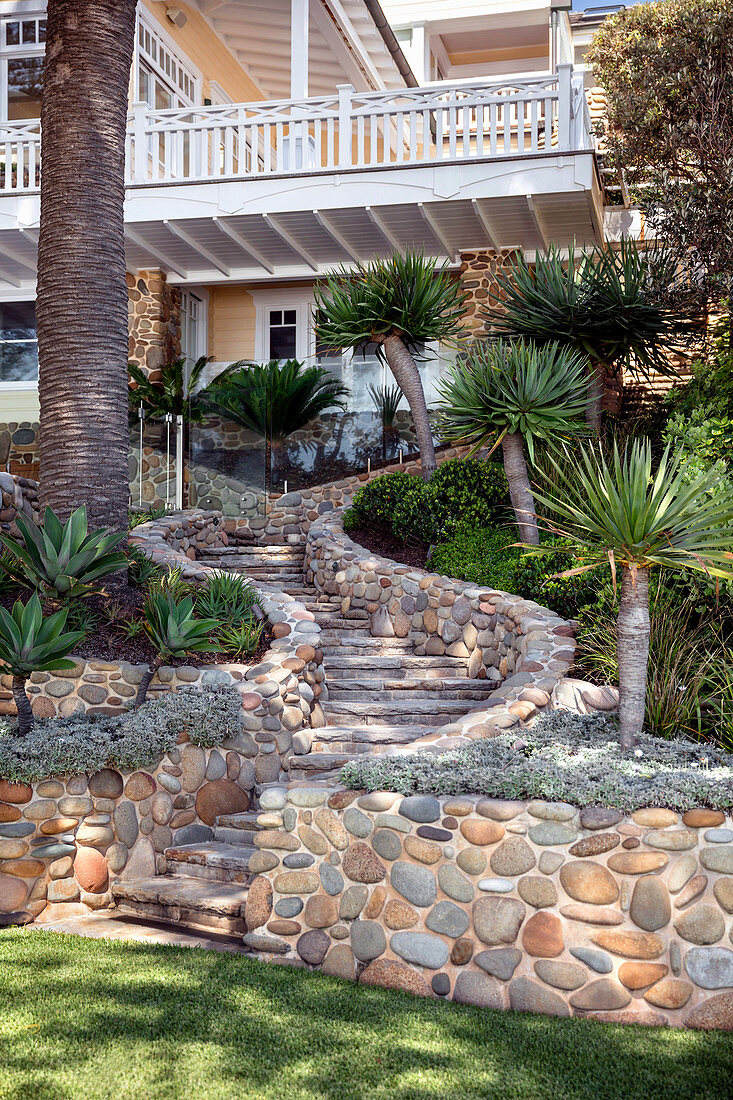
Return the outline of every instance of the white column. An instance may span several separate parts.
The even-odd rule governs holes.
[[[294,101],[308,97],[308,44],[309,22],[309,0],[291,0],[291,87],[290,96]]]

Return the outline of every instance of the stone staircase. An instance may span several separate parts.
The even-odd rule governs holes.
[[[310,751],[290,758],[291,779],[333,779],[344,764],[363,754],[408,751],[411,743],[476,706],[496,687],[491,680],[469,679],[464,659],[445,656],[416,656],[408,639],[371,637],[368,611],[357,607],[343,611],[340,598],[321,594],[304,579],[301,545],[229,547],[214,551],[201,561],[206,565],[244,574],[254,581],[292,595],[313,613],[321,628],[326,689],[320,699],[324,723],[313,729]],[[235,936],[246,932],[242,913],[249,882],[264,869],[268,854],[257,850],[257,831],[283,827],[279,811],[252,811],[216,818],[213,840],[166,849],[168,870],[165,875],[115,883],[112,889],[119,914]],[[283,867],[298,866],[297,857],[283,856]]]

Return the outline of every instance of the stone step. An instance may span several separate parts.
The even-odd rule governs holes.
[[[339,631],[339,633],[356,631],[364,633],[368,633],[368,622],[364,620],[347,617],[341,617],[335,618],[332,611],[328,610],[319,614],[318,622],[323,631]]]
[[[219,815],[215,821],[215,827],[222,827],[239,830],[248,833],[253,833],[259,831],[264,827],[258,822],[264,811],[256,810],[231,814]]]
[[[430,699],[408,700],[397,699],[383,703],[370,699],[347,700],[343,699],[333,701],[329,700],[323,708],[327,726],[351,724],[389,724],[394,725],[415,724],[415,718],[423,715],[431,727],[448,723],[468,712],[472,708],[459,700],[443,701]]]
[[[331,777],[337,775],[341,768],[353,760],[358,759],[360,754],[321,752],[310,753],[291,757],[288,764],[291,773],[307,774],[309,778]]]
[[[356,693],[363,695],[377,693],[379,701],[403,698],[408,692],[411,698],[420,699],[437,698],[441,701],[454,700],[482,700],[495,689],[496,685],[488,680],[472,680],[465,677],[426,678],[420,679],[413,676],[402,678],[393,678],[388,674],[381,678],[352,677],[348,678],[333,678],[329,685],[329,698],[351,698]]]
[[[237,847],[241,849],[253,849],[253,842],[254,832],[253,830],[233,825],[228,826],[216,823],[213,827],[214,841]]]
[[[372,651],[385,652],[392,650],[413,650],[413,643],[410,639],[393,637],[389,638],[375,637],[365,632],[349,636],[344,646],[353,649],[355,653]],[[323,630],[321,640],[323,646],[329,646],[340,647],[340,635],[330,630]]]
[[[324,668],[327,672],[328,677],[347,678],[357,675],[360,671],[385,670],[389,678],[400,678],[409,674],[424,678],[441,677],[448,674],[454,678],[467,678],[466,659],[456,657],[423,657],[410,654],[390,655],[369,654],[363,655],[342,655],[336,651],[333,662],[324,657]]]
[[[254,848],[240,844],[234,845],[215,842],[177,846],[165,850],[169,875],[202,878],[213,881],[238,883],[247,886],[253,877],[249,870],[249,861]]]
[[[183,875],[168,875],[135,880],[122,880],[113,884],[112,889],[118,912],[198,928],[214,929],[223,932],[245,933],[246,929],[242,913],[247,894],[247,886],[242,884],[214,881]]]
[[[364,751],[371,746],[381,746],[395,744],[409,744],[431,732],[431,727],[426,725],[385,725],[353,726],[332,726],[320,727],[313,731],[313,751],[338,751],[351,753]],[[356,747],[347,748],[347,744]]]

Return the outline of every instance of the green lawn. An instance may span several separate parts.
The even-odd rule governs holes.
[[[343,1100],[503,1098],[619,1100],[729,1096],[733,1074],[733,1039],[730,1035],[602,1025],[592,1022],[477,1010],[344,983],[317,975],[210,951],[86,939],[10,929],[0,934],[0,1097],[16,1100],[189,1100],[286,1100]]]

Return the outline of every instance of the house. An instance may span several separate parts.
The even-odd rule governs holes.
[[[329,269],[412,246],[453,267],[471,295],[466,326],[481,328],[478,311],[490,294],[490,272],[517,248],[530,255],[550,244],[602,242],[609,185],[600,172],[591,119],[592,85],[574,42],[568,0],[468,0],[459,9],[443,0],[322,0],[140,0],[127,139],[125,232],[130,302],[130,357],[152,373],[177,355],[213,357],[210,373],[233,360],[295,357],[323,363],[343,378],[352,393],[347,414],[296,439],[291,479],[310,476],[320,461],[322,475],[372,460],[374,419],[368,384],[383,381],[383,369],[368,347],[353,356],[328,354],[316,345],[311,318],[313,280]],[[0,462],[33,474],[38,410],[34,304],[40,165],[39,108],[45,29],[43,0],[0,0]],[[261,454],[244,471],[237,452],[258,448],[228,425],[214,424],[193,431],[194,466],[199,465],[198,501],[239,508],[243,484],[264,483]],[[154,440],[133,441],[133,457],[158,487],[135,481],[133,499],[171,499],[171,426],[157,428]],[[439,349],[425,349],[425,389],[441,369]],[[147,457],[164,454],[155,477]]]

